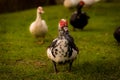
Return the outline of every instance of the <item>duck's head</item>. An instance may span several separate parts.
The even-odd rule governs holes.
[[[79,4],[80,6],[84,6],[85,4],[85,2],[84,1],[80,1]]]
[[[65,19],[61,19],[59,22],[58,27],[59,31],[68,31],[68,21]]]
[[[78,9],[80,10],[85,4],[85,2],[84,1],[80,1],[77,6]]]
[[[44,12],[43,8],[40,6],[37,8],[37,12],[40,14],[43,14]]]

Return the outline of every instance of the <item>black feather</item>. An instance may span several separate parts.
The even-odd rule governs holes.
[[[83,29],[88,23],[88,19],[90,18],[86,13],[81,10],[83,6],[78,5],[77,7],[77,11],[76,11],[71,15],[70,19],[70,23],[74,28]]]
[[[73,37],[70,35],[69,36],[69,32],[65,32],[65,34],[64,35],[68,42],[68,44],[69,48],[68,46],[69,58],[71,56],[73,51],[71,50],[73,49],[79,52],[79,50],[75,44],[74,41]]]
[[[50,47],[55,47],[57,40],[56,38],[50,45],[49,47],[48,45],[48,49]]]
[[[117,41],[118,42],[120,43],[120,27],[118,27],[114,32],[113,37],[114,35],[114,37]]]

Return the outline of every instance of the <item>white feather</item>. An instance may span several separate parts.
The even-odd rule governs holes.
[[[100,1],[101,0],[81,0],[79,1],[84,1],[85,5],[86,6],[90,6]]]
[[[77,5],[80,1],[84,1],[85,2],[85,6],[90,6],[97,2],[101,1],[99,0],[65,0],[64,2],[64,6],[67,8],[73,7],[77,6]]]
[[[64,6],[67,8],[73,7],[77,5],[78,4],[80,0],[65,0],[64,2]]]
[[[46,32],[47,34],[48,28],[48,27],[45,21],[46,20],[42,20],[40,15],[37,10],[37,14],[36,19],[34,22],[32,22],[29,29],[32,35],[36,37],[40,37],[45,36]]]
[[[53,47],[48,48],[47,50],[47,54],[48,58],[58,63],[59,62],[64,62],[70,60],[74,60],[77,56],[78,52],[77,51],[73,49],[73,51],[71,57],[64,57],[66,54],[68,50],[68,47],[64,47],[67,46],[64,44],[68,42],[66,41],[68,40],[64,39],[58,40],[57,39],[53,40],[53,41],[57,40],[57,41],[56,45],[60,45],[56,47],[54,48],[58,50],[58,52],[61,52],[57,54],[56,53],[55,58],[53,55],[51,51],[52,51]],[[62,49],[64,49],[64,52],[61,51],[60,46],[61,46]]]

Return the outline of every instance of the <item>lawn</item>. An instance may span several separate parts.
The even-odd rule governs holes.
[[[114,30],[120,25],[120,2],[116,2],[108,3],[101,2],[97,4],[88,9],[89,8],[84,8],[84,12],[85,10],[90,17],[89,22],[89,23],[85,28],[83,31],[77,30],[78,31],[73,31],[71,26],[69,23],[69,29],[70,33],[73,37],[77,46],[79,47],[80,53],[77,58],[74,62],[73,65],[71,73],[67,71],[68,65],[62,66],[58,66],[58,68],[60,72],[57,74],[54,73],[53,65],[52,63],[48,58],[46,54],[46,49],[49,45],[53,39],[57,37],[58,30],[58,22],[61,18],[65,18],[69,20],[70,16],[73,11],[74,10],[69,10],[65,8],[65,7],[61,5],[53,6],[44,6],[45,13],[42,16],[43,19],[45,19],[48,26],[49,30],[48,34],[46,35],[45,42],[44,44],[40,45],[36,43],[36,39],[30,34],[29,30],[29,26],[31,22],[35,20],[36,16],[36,9],[34,9],[18,12],[4,14],[0,14],[0,80],[120,80],[120,47],[114,38],[113,35]]]

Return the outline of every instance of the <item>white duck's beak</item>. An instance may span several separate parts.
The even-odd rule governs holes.
[[[45,13],[42,9],[41,11],[40,9],[39,14],[41,14]]]

